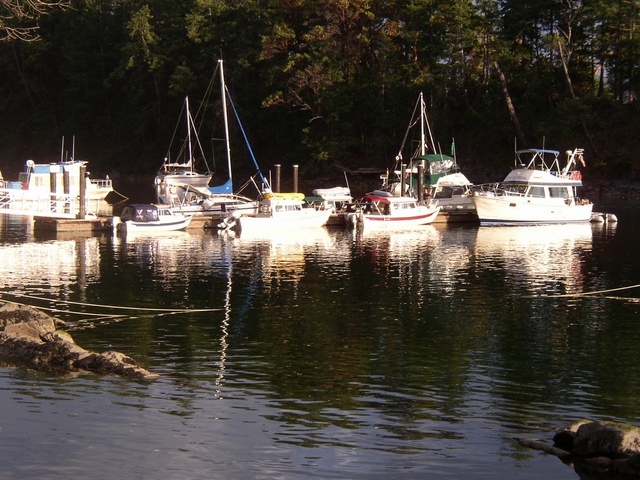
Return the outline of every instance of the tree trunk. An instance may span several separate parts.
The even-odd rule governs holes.
[[[576,96],[573,88],[571,79],[567,63],[559,37],[555,37],[557,38],[557,43],[565,77],[570,95],[572,100],[576,100]],[[602,158],[593,142],[587,126],[586,122],[582,113],[580,111],[579,116],[582,129],[591,150],[597,158],[603,159]]]
[[[493,62],[493,67],[497,74],[500,85],[512,120],[515,126],[516,130],[517,138],[521,145],[526,145],[526,138],[523,131],[515,110],[511,97],[508,90],[507,81],[505,76],[498,64],[497,61]]]

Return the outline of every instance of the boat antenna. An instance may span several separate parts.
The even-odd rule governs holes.
[[[63,163],[64,161],[64,148],[65,138],[66,137],[62,136],[61,150],[60,159],[60,163]]]

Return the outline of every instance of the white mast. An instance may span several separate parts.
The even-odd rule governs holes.
[[[191,118],[189,104],[188,95],[185,100],[186,115],[187,123],[187,138],[188,146],[187,144],[188,152],[188,159],[189,157],[188,163],[193,171],[194,166],[193,163],[192,149],[191,140]]]
[[[423,98],[423,94],[421,91],[419,100],[420,106],[421,136],[420,155],[423,156],[426,154],[425,141],[425,104]]]
[[[231,154],[229,135],[228,119],[227,114],[226,89],[224,77],[223,66],[223,60],[219,59],[220,72],[221,84],[222,104],[223,116],[225,132],[225,142],[227,154],[229,179],[232,179]]]

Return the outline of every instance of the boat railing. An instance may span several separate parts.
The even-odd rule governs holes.
[[[482,184],[474,185],[472,194],[478,196],[478,195],[497,196],[526,197],[527,193],[526,186],[514,185],[505,185],[501,183],[489,183],[487,184]]]
[[[473,186],[472,193],[484,193],[488,192],[495,193],[499,188],[501,183],[497,183],[493,182],[495,183],[476,184]]]
[[[90,179],[90,184],[94,187],[101,189],[108,188],[112,188],[113,184],[112,185],[112,180],[108,178],[104,179]]]
[[[33,215],[60,218],[77,218],[80,211],[80,201],[77,195],[51,193],[49,194],[35,195],[31,192],[15,189],[0,188],[0,214],[10,214]],[[85,202],[85,214],[88,218],[96,215],[89,207],[89,202]]]

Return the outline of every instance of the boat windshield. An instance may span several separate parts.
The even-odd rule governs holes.
[[[517,184],[510,184],[504,186],[504,191],[510,193],[521,195],[525,195],[527,191],[528,187],[527,185]]]

